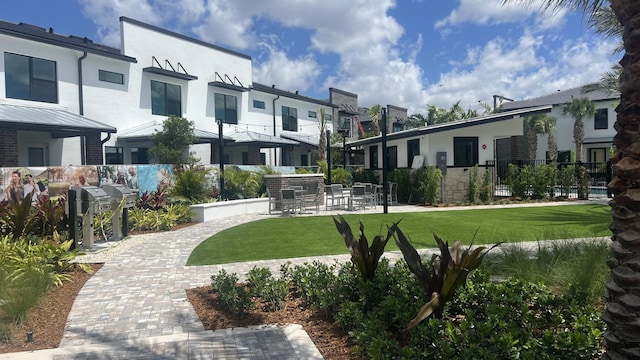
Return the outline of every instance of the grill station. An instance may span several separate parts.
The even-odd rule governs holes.
[[[93,186],[87,186],[81,187],[73,186],[69,188],[68,194],[69,196],[66,209],[72,224],[71,230],[76,245],[81,229],[84,249],[93,247],[93,216],[107,211],[111,209],[111,198],[103,189]],[[81,220],[81,224],[78,228],[78,220]]]
[[[136,204],[137,194],[130,189],[120,184],[106,184],[101,187],[104,192],[110,196],[111,204],[111,208],[114,212],[112,219],[113,231],[112,240],[119,240],[124,237],[128,236],[128,209],[134,207]]]

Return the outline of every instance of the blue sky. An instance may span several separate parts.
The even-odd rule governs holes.
[[[534,0],[528,8],[517,4],[502,6],[502,0],[358,0],[277,0],[23,0],[4,7],[0,19],[17,23],[23,22],[47,28],[52,27],[57,34],[86,36],[97,42],[120,47],[118,17],[126,16],[250,55],[253,59],[254,81],[322,99],[328,98],[328,87],[334,87],[358,94],[359,105],[369,107],[375,104],[389,104],[407,108],[410,114],[425,111],[427,104],[448,108],[457,101],[465,108],[479,108],[479,101],[491,104],[493,94],[520,100],[578,86],[595,81],[620,58],[620,54],[611,55],[615,42],[603,38],[587,28],[585,19],[581,13],[540,11],[540,5],[547,0]]]

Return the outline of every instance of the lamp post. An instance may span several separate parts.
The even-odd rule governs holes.
[[[343,139],[343,167],[346,171],[346,158],[347,160],[346,151],[346,139],[348,136],[348,130],[346,129],[339,129],[338,132],[342,137]]]
[[[383,175],[382,173],[383,196],[383,213],[386,214],[388,213],[388,195],[389,190],[387,174],[388,166],[387,141],[387,119],[386,110],[383,106],[381,109],[381,124],[382,132],[381,136],[382,146],[382,167]]]
[[[218,126],[219,146],[219,158],[220,176],[219,180],[220,196],[220,200],[223,200],[224,188],[224,158],[223,154],[224,150],[223,137],[223,122],[220,118],[216,120]]]

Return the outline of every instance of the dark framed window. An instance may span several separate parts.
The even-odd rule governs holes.
[[[308,111],[308,117],[311,118],[317,118],[317,113],[314,111]]]
[[[413,162],[414,156],[419,155],[420,155],[420,140],[418,139],[414,139],[412,140],[408,140],[407,143],[407,167],[411,167]]]
[[[254,108],[265,109],[265,101],[253,100],[253,106]]]
[[[470,167],[478,164],[478,137],[454,137],[454,167]]]
[[[237,97],[235,96],[218,93],[214,93],[215,103],[215,114],[216,120],[222,120],[223,123],[236,124],[238,123],[237,114]]]
[[[392,132],[398,132],[403,130],[403,124],[398,122],[394,122],[392,125]]]
[[[98,71],[99,75],[99,80],[101,81],[113,83],[118,84],[124,84],[124,75],[122,74],[104,70],[100,70]]]
[[[594,118],[594,128],[595,130],[602,129],[608,129],[608,109],[604,108],[605,109],[597,109]]]
[[[109,146],[105,146],[105,164],[109,165],[112,164],[124,164],[123,155],[123,147]]]
[[[6,97],[9,98],[52,103],[58,103],[56,62],[38,58],[9,53],[4,53],[5,67],[5,83]]]
[[[297,131],[298,127],[297,123],[297,109],[285,106],[282,106],[282,130],[293,131]]]
[[[171,115],[182,116],[181,105],[181,87],[178,85],[151,80],[152,113],[155,115],[162,115],[166,116]]]
[[[325,114],[325,121],[329,122],[332,121],[332,115],[330,114]]]
[[[31,166],[45,166],[44,155],[44,148],[40,147],[29,147],[28,150],[28,165]]]
[[[558,155],[557,160],[558,163],[570,163],[571,161],[571,151],[569,150],[565,150],[563,151],[558,151]]]
[[[391,171],[397,168],[397,146],[391,146],[387,148],[387,171]]]
[[[369,161],[370,167],[371,169],[375,169],[379,168],[378,151],[378,145],[374,145],[369,147]]]
[[[131,163],[134,164],[147,164],[149,163],[148,158],[148,148],[133,147],[132,149],[131,147]]]
[[[341,133],[343,137],[351,137],[352,123],[352,118],[350,117],[340,117],[339,121],[338,132],[343,132]]]
[[[308,154],[301,154],[300,159],[300,166],[309,166],[309,158]]]

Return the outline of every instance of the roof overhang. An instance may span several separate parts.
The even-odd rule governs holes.
[[[304,144],[312,146],[318,147],[319,143],[319,135],[291,132],[286,132],[284,131],[280,133],[281,138],[292,140]]]
[[[486,115],[478,117],[443,123],[391,133],[386,135],[387,141],[400,139],[447,131],[457,129],[492,123],[502,121],[514,119],[536,114],[549,113],[552,109],[551,105],[542,106],[503,112]],[[382,135],[349,142],[346,144],[351,147],[367,145],[378,143],[382,141]]]
[[[196,76],[192,75],[175,71],[168,70],[152,66],[148,67],[143,68],[143,72],[147,72],[175,78],[188,81],[192,80],[196,80],[199,78]]]
[[[43,131],[50,132],[53,138],[75,137],[97,132],[116,133],[116,128],[91,119],[84,116],[72,113],[62,108],[30,106],[9,104],[0,104],[0,124],[4,127],[11,127],[18,130],[29,131]]]
[[[229,146],[233,146],[251,144],[256,144],[263,148],[270,148],[286,146],[293,146],[300,145],[300,143],[296,141],[286,139],[278,136],[274,136],[256,132],[250,131],[243,131],[230,134],[234,141],[233,143],[229,144]]]
[[[247,92],[251,90],[251,88],[248,88],[241,86],[220,81],[213,81],[208,83],[209,86],[224,88],[230,90],[238,91],[243,92]]]

